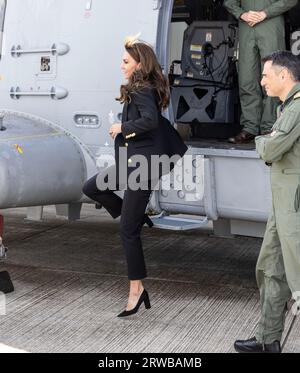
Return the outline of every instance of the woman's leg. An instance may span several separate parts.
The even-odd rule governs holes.
[[[151,194],[151,190],[139,190],[135,191],[129,190],[125,190],[121,216],[121,238],[126,257],[128,269],[128,275],[130,282],[130,289],[128,303],[126,310],[134,308],[144,288],[141,280],[147,276],[142,244],[140,236],[144,218],[145,211]]]
[[[100,203],[109,213],[113,218],[117,218],[121,215],[122,205],[122,198],[116,195],[113,190],[105,189],[107,190],[99,190],[97,186],[97,180],[98,174],[87,180],[83,188],[83,193],[93,200]]]

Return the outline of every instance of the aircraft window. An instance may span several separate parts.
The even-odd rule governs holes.
[[[7,0],[0,0],[0,59],[2,55],[3,34],[4,32],[4,26],[5,14],[7,2]]]

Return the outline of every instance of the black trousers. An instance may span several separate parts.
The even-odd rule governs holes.
[[[140,236],[144,218],[145,211],[151,194],[151,190],[138,190],[134,191],[129,189],[125,190],[123,199],[116,195],[113,190],[106,190],[100,191],[97,187],[97,175],[95,175],[85,183],[83,190],[84,194],[103,205],[103,206],[114,219],[121,216],[120,227],[120,232],[122,243],[126,257],[128,269],[128,276],[129,280],[139,280],[147,277],[146,267],[144,257],[141,238]],[[120,187],[117,185],[116,190]]]

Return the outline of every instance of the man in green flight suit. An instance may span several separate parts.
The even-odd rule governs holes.
[[[277,100],[265,96],[260,85],[260,80],[262,68],[261,63],[261,58],[277,50],[285,50],[285,27],[283,14],[297,4],[298,0],[225,0],[224,5],[227,10],[239,20],[239,86],[241,106],[241,116],[240,123],[243,128],[241,132],[234,137],[230,138],[228,142],[235,143],[249,143],[259,134],[264,134],[269,132],[276,119],[276,107],[279,105]]]
[[[256,137],[256,148],[260,156],[271,169],[272,211],[269,217],[267,226],[256,268],[256,276],[261,298],[261,315],[255,337],[247,340],[236,340],[234,346],[237,352],[281,352],[280,342],[284,327],[286,304],[292,296],[295,300],[292,310],[295,315],[299,313],[300,297],[300,59],[288,51],[277,51],[263,59],[264,65],[262,83],[269,97],[278,97],[283,102],[278,111],[278,118],[274,125],[270,134]]]

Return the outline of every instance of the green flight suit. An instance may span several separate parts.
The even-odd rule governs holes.
[[[260,156],[266,163],[271,165],[272,211],[270,215],[256,268],[256,277],[260,291],[262,312],[256,335],[257,340],[263,343],[271,343],[276,340],[280,341],[284,327],[286,304],[292,294],[299,307],[300,291],[300,82],[294,86],[281,108],[281,112],[273,127],[271,135],[256,137],[256,147]]]
[[[261,58],[277,50],[285,50],[285,27],[283,13],[289,10],[297,4],[297,0],[225,0],[224,5],[229,12],[239,20],[239,88],[242,113],[240,123],[246,131],[254,135],[267,132],[271,129],[276,119],[276,108],[279,103],[277,99],[266,97],[260,84],[262,69]],[[267,19],[253,27],[251,27],[245,22],[240,19],[241,14],[250,11],[264,11],[267,15]]]

